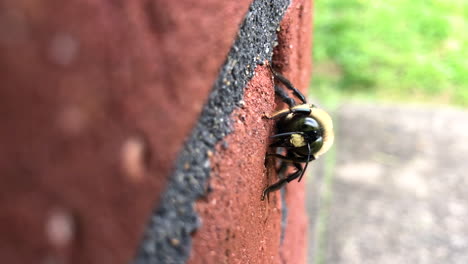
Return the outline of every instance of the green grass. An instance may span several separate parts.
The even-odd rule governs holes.
[[[417,101],[468,106],[468,1],[463,0],[315,0],[314,13],[314,73],[312,83],[313,94],[323,100],[332,102],[346,98],[354,98],[375,100],[410,101]]]
[[[336,147],[332,147],[328,153],[324,156],[325,162],[325,168],[323,181],[323,185],[322,189],[320,193],[320,207],[318,211],[317,225],[314,231],[315,233],[315,238],[314,259],[313,263],[320,264],[326,263],[327,238],[328,226],[328,220],[330,216],[330,208],[332,200],[333,194],[333,177],[335,168],[336,160]]]

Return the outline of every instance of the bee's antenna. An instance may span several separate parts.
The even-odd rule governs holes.
[[[310,143],[307,143],[308,151],[307,161],[300,176],[298,180],[298,182],[300,182],[308,166],[310,157],[311,156],[311,152]]]

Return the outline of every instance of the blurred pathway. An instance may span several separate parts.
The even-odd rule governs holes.
[[[337,137],[335,152],[314,164],[312,174],[308,178],[308,209],[311,214],[309,263],[342,263],[351,264],[380,263],[468,263],[468,112],[454,109],[410,106],[389,106],[344,104],[337,112],[335,117]]]

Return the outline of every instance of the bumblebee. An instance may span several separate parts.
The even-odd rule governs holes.
[[[330,149],[334,140],[333,124],[330,115],[323,110],[312,104],[308,104],[303,94],[297,89],[292,84],[287,78],[273,70],[270,65],[270,70],[277,81],[282,84],[288,89],[292,91],[292,94],[300,100],[302,104],[296,104],[296,101],[292,98],[280,87],[275,84],[275,94],[285,103],[289,106],[287,109],[280,110],[270,115],[265,115],[266,118],[275,120],[275,134],[271,137],[272,143],[268,146],[276,150],[279,148],[285,149],[282,154],[274,153],[268,153],[267,158],[271,157],[281,160],[281,164],[278,170],[280,180],[264,189],[261,200],[264,200],[269,193],[280,189],[286,184],[298,178],[298,182],[300,182],[307,168],[308,163],[316,159]],[[285,177],[281,177],[286,170],[291,164],[297,170]]]

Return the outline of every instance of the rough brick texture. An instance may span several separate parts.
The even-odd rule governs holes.
[[[246,87],[244,96],[245,106],[237,109],[231,116],[234,124],[234,132],[225,138],[225,142],[218,145],[216,155],[212,157],[213,170],[209,184],[213,190],[207,197],[197,202],[197,210],[200,214],[203,224],[194,237],[193,255],[188,263],[305,263],[306,250],[306,221],[304,207],[304,185],[293,182],[287,186],[285,201],[280,198],[280,192],[273,193],[269,202],[259,200],[263,188],[277,180],[272,163],[267,163],[266,169],[264,156],[267,151],[268,136],[272,133],[272,123],[262,119],[262,113],[271,113],[278,107],[286,107],[281,104],[277,105],[271,104],[274,100],[273,85],[270,74],[266,67],[258,67],[255,75]],[[274,63],[295,85],[304,91],[308,87],[310,68],[311,7],[309,1],[294,1],[282,21],[279,33],[278,45],[275,50]],[[223,148],[224,143],[229,147]]]
[[[213,146],[213,151],[204,153],[198,159],[211,173],[209,182],[203,182],[202,191],[184,200],[189,204],[198,199],[195,207],[202,224],[193,235],[193,243],[177,238],[163,240],[181,256],[176,262],[187,260],[192,263],[231,261],[235,263],[300,263],[304,258],[304,239],[303,184],[290,184],[286,192],[286,207],[282,206],[279,191],[268,203],[259,201],[261,190],[275,179],[274,172],[266,173],[263,159],[272,123],[261,119],[262,111],[272,111],[275,107],[271,76],[265,67],[255,66],[271,59],[274,37],[265,47],[271,47],[257,58],[244,58],[250,66],[245,76],[235,75],[240,82],[232,85],[243,88],[234,101],[210,105],[221,74],[237,67],[226,58],[238,36],[239,28],[249,11],[250,1],[161,1],[104,1],[52,0],[44,2],[6,0],[0,3],[0,113],[1,118],[0,131],[0,259],[6,263],[124,263],[134,261],[151,264],[152,222],[169,190],[177,171],[191,165],[184,162],[184,154],[190,156],[185,142],[193,136],[205,114],[226,104],[232,106],[231,120],[223,120],[226,129],[223,140],[211,141],[209,135],[202,136]],[[307,88],[310,66],[310,2],[297,0],[292,2],[283,19],[281,11],[285,1],[273,1],[276,6],[259,9],[282,21],[274,61],[278,68],[300,88]],[[265,23],[265,34],[275,32],[273,24]],[[202,183],[195,176],[193,186]],[[241,85],[251,79],[255,70],[255,75],[248,85]]]

